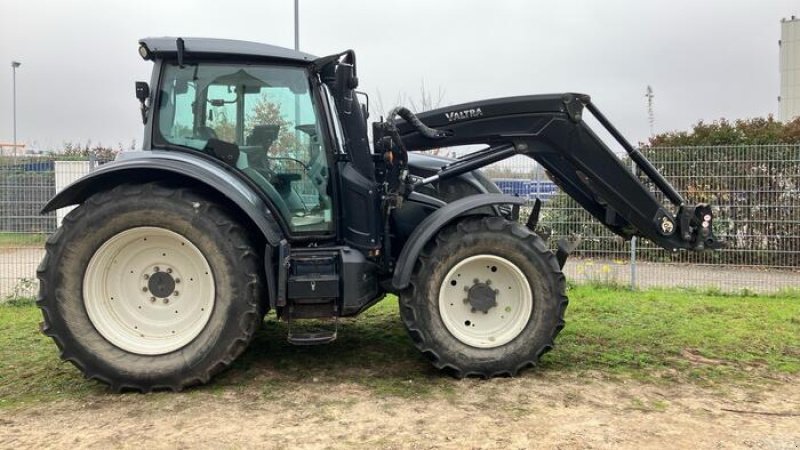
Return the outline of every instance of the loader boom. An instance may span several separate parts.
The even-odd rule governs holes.
[[[427,129],[420,130],[420,126],[409,120],[385,121],[374,125],[376,153],[384,153],[396,147],[387,136],[398,135],[405,150],[414,151],[471,144],[487,144],[485,148],[442,166],[437,173],[427,178],[410,180],[407,191],[428,183],[457,176],[517,155],[529,156],[543,166],[555,183],[611,231],[627,239],[640,235],[669,250],[680,249],[700,250],[720,247],[712,232],[713,215],[709,206],[705,204],[690,206],[648,160],[628,142],[591,101],[588,95],[566,93],[493,99],[422,112],[416,117]],[[634,175],[592,130],[582,118],[586,111],[592,114],[623,148],[641,171],[675,208],[673,213]]]

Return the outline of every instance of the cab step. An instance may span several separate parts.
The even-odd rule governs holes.
[[[307,346],[327,344],[333,342],[337,336],[337,330],[317,330],[319,331],[301,332],[290,332],[287,339],[290,344],[301,346]]]
[[[287,336],[287,340],[290,344],[302,346],[306,346],[327,344],[332,342],[337,338],[338,330],[338,317],[332,317],[327,320],[322,320],[318,319],[312,320],[302,320],[298,328],[298,320],[293,320],[292,316],[288,316],[287,325],[288,331]]]

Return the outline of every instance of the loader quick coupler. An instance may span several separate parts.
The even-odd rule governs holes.
[[[711,207],[707,204],[702,203],[695,206],[692,221],[696,230],[695,245],[695,249],[715,249],[723,247],[723,243],[716,240],[712,234],[713,222],[713,215]]]

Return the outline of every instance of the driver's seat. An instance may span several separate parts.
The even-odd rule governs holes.
[[[278,211],[287,221],[291,220],[292,215],[288,206],[281,195],[262,173],[248,164],[248,155],[242,151],[239,156],[236,167],[246,174],[250,179],[256,183],[259,187],[269,198],[279,211]]]

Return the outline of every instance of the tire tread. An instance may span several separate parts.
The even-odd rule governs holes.
[[[132,391],[145,393],[155,390],[165,390],[180,391],[190,386],[207,383],[214,375],[228,368],[235,359],[242,354],[253,338],[263,316],[259,291],[261,262],[258,253],[252,245],[244,228],[233,220],[224,208],[206,199],[190,188],[169,186],[156,182],[138,184],[123,184],[91,196],[84,203],[67,214],[59,228],[45,242],[45,254],[37,270],[40,287],[36,303],[43,315],[42,331],[55,342],[60,351],[60,358],[71,363],[88,378],[106,384],[115,392]],[[185,375],[169,383],[147,384],[101,374],[65,345],[67,331],[53,321],[56,298],[51,281],[58,267],[55,263],[57,254],[70,242],[64,241],[64,235],[79,223],[88,211],[101,208],[108,203],[126,197],[153,196],[176,202],[200,202],[200,213],[213,218],[214,223],[227,232],[233,242],[243,243],[236,246],[241,273],[237,281],[244,279],[242,292],[247,296],[247,307],[237,320],[239,327],[239,336],[232,340],[220,357],[197,372],[187,370]]]
[[[501,217],[491,216],[479,218],[468,218],[444,229],[430,242],[423,249],[413,271],[409,287],[399,295],[401,319],[407,330],[415,347],[438,369],[447,371],[457,378],[476,376],[482,378],[490,378],[498,376],[515,376],[524,368],[535,367],[542,356],[554,348],[556,337],[565,325],[564,315],[569,302],[566,293],[566,281],[555,256],[546,246],[542,239],[518,223],[509,221]],[[558,317],[548,341],[541,344],[523,361],[513,367],[494,367],[477,370],[464,368],[456,358],[447,358],[435,349],[436,344],[426,332],[418,319],[417,306],[428,300],[419,297],[424,295],[425,280],[431,269],[442,263],[442,255],[437,255],[435,249],[463,235],[481,232],[500,233],[510,233],[520,239],[543,259],[548,262],[549,273],[547,275],[554,283]]]

